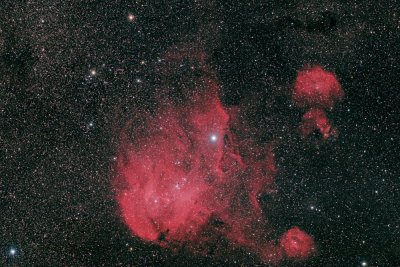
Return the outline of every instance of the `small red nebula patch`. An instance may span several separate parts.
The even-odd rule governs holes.
[[[319,66],[315,66],[310,68],[306,68],[298,72],[293,92],[292,99],[296,106],[302,108],[309,108],[313,107],[320,108],[333,108],[335,102],[342,100],[344,93],[338,80],[335,74],[325,70]]]
[[[313,238],[299,228],[298,227],[294,227],[289,230],[282,236],[280,240],[280,244],[284,251],[286,256],[298,260],[303,260],[308,258],[315,250],[314,246],[314,242]]]
[[[240,246],[256,254],[265,262],[273,264],[279,263],[285,256],[292,258],[307,258],[313,246],[313,240],[306,233],[295,227],[282,236],[280,244],[276,244],[275,231],[267,220],[267,214],[263,214],[258,199],[264,193],[276,192],[275,185],[276,168],[274,150],[275,144],[273,140],[267,145],[259,145],[243,136],[239,137],[237,133],[247,131],[248,127],[240,123],[240,116],[224,107],[218,97],[218,81],[204,62],[205,54],[196,50],[189,49],[190,45],[184,45],[184,50],[175,48],[166,53],[170,68],[181,59],[190,58],[200,64],[205,73],[198,78],[193,88],[183,88],[191,92],[183,92],[184,99],[177,102],[169,92],[172,88],[161,88],[156,101],[157,108],[153,113],[137,112],[131,116],[138,116],[143,124],[135,125],[134,120],[127,122],[121,133],[114,185],[122,219],[133,235],[145,241],[165,246],[175,247],[184,244],[195,252],[203,245],[223,237],[234,246]],[[314,127],[326,132],[327,122],[315,111],[308,115],[309,124],[304,130],[306,135]],[[168,76],[174,71],[166,70]]]
[[[322,135],[323,140],[327,140],[331,136],[337,137],[337,132],[330,124],[325,112],[321,109],[311,109],[303,115],[302,123],[299,128],[300,134],[304,137],[308,136],[315,131],[317,131]]]

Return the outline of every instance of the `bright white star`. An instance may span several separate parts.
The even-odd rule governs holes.
[[[9,252],[11,256],[14,256],[16,253],[16,249],[12,248],[11,248]]]

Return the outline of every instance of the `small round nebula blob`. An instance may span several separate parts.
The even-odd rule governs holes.
[[[336,76],[334,73],[324,70],[321,66],[305,67],[298,72],[293,92],[292,99],[296,106],[300,108],[332,108],[336,102],[342,100],[344,93]]]
[[[293,227],[284,234],[280,239],[280,243],[286,255],[290,258],[297,260],[303,260],[307,258],[315,251],[313,238],[299,228],[297,227]]]

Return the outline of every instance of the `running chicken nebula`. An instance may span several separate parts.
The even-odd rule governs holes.
[[[240,108],[230,109],[223,106],[218,96],[219,85],[216,77],[210,67],[206,65],[205,53],[188,45],[179,48],[175,47],[167,53],[165,58],[169,67],[163,74],[171,75],[174,64],[184,59],[188,62],[199,64],[202,70],[193,87],[182,87],[178,101],[171,88],[158,89],[157,107],[154,113],[143,115],[144,126],[136,128],[133,133],[126,129],[132,129],[132,122],[128,122],[121,134],[117,167],[117,173],[114,183],[121,216],[133,235],[145,241],[169,247],[174,247],[185,244],[195,252],[199,247],[222,236],[230,241],[231,245],[241,247],[257,255],[266,263],[277,264],[285,259],[303,260],[315,253],[315,245],[312,237],[295,225],[289,229],[277,241],[274,227],[268,223],[268,214],[264,214],[259,202],[259,197],[264,194],[275,192],[275,174],[277,170],[274,157],[275,139],[263,148],[253,142],[247,142],[243,136],[239,136],[237,127],[246,127],[238,123]],[[300,132],[305,136],[316,127],[325,135],[331,133],[329,122],[324,120],[324,107],[332,108],[334,104],[341,96],[338,92],[342,92],[334,75],[325,73],[319,66],[309,77],[304,72],[300,72],[294,89],[293,100],[299,107],[315,108],[306,113]],[[256,155],[247,153],[241,151],[257,151]]]

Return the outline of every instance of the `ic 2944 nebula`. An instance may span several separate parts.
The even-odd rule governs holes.
[[[258,256],[264,263],[277,264],[284,260],[300,261],[313,256],[317,251],[318,241],[295,224],[284,233],[277,233],[269,221],[259,202],[261,195],[276,192],[275,179],[277,170],[274,151],[279,144],[274,139],[265,145],[256,144],[241,134],[243,127],[248,127],[241,121],[241,107],[225,107],[219,98],[220,88],[218,79],[206,59],[206,53],[198,49],[192,49],[187,45],[180,48],[176,47],[170,50],[165,57],[167,69],[163,74],[169,76],[173,66],[183,60],[197,64],[202,70],[192,87],[173,88],[169,87],[157,89],[156,108],[153,112],[134,113],[120,134],[119,154],[116,166],[114,185],[122,219],[133,235],[147,242],[173,248],[184,246],[192,249],[194,253],[201,251],[207,253],[206,245],[222,238],[227,239],[232,247],[239,247]],[[314,131],[321,132],[322,142],[331,136],[337,135],[337,130],[333,129],[327,117],[326,112],[332,111],[336,102],[341,100],[344,94],[337,77],[332,73],[319,66],[307,66],[299,71],[296,79],[291,87],[293,104],[304,111],[303,121],[299,121],[298,134],[305,138]],[[143,123],[137,124],[137,119]]]

